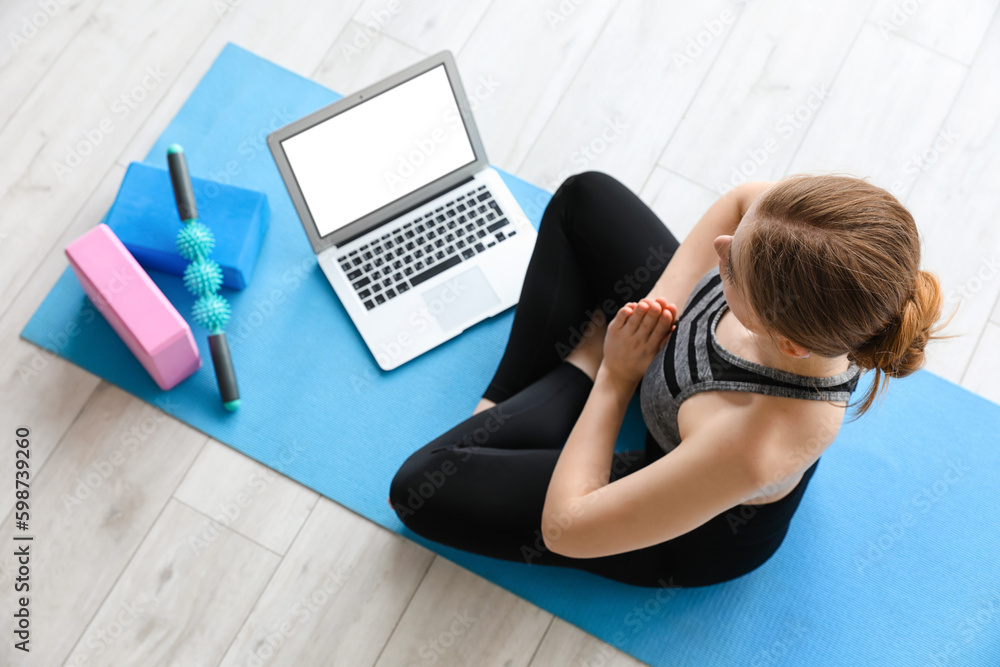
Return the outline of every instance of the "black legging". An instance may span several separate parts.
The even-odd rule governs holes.
[[[576,559],[549,552],[541,535],[541,516],[548,484],[562,448],[584,406],[593,383],[583,371],[563,359],[577,343],[596,308],[611,316],[624,304],[646,297],[679,244],[657,216],[634,194],[614,178],[599,172],[587,172],[566,178],[545,209],[504,354],[484,396],[498,404],[462,422],[409,456],[396,474],[390,486],[390,502],[406,527],[430,540],[475,553],[516,562],[578,568],[628,584],[653,587],[682,587],[708,585],[737,577],[759,566],[777,549],[814,466],[793,493],[768,506],[738,506],[686,534],[654,546],[604,557]],[[615,453],[610,477],[611,483],[664,455],[647,430],[645,448]]]

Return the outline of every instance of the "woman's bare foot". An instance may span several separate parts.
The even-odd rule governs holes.
[[[591,379],[595,380],[598,369],[603,359],[603,348],[607,324],[607,319],[603,311],[598,309],[594,312],[589,323],[584,329],[582,339],[564,360],[582,369]]]
[[[493,401],[485,398],[482,398],[477,405],[474,410],[472,414],[475,415],[496,405]]]

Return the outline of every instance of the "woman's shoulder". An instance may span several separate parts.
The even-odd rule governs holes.
[[[843,422],[845,407],[837,404],[747,392],[713,391],[691,396],[682,407],[683,415],[679,414],[679,426],[684,422],[684,438],[711,424],[739,439],[755,460],[772,475],[777,471],[790,475],[800,472],[816,461],[836,438]]]
[[[760,395],[753,409],[748,410],[743,419],[748,432],[756,434],[759,439],[756,445],[762,465],[772,475],[793,475],[801,472],[814,463],[835,440],[840,430],[845,412],[845,407],[825,401],[796,399],[778,396]]]

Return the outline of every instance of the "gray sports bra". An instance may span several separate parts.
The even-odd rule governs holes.
[[[848,401],[857,384],[862,371],[853,361],[844,373],[829,377],[812,377],[795,374],[765,366],[736,356],[721,346],[715,336],[715,329],[722,314],[728,307],[723,294],[719,268],[715,267],[702,277],[693,290],[669,340],[646,370],[640,389],[640,402],[643,418],[650,433],[666,454],[680,443],[677,415],[680,405],[685,399],[699,392],[716,390],[745,391],[771,395],[814,400]]]

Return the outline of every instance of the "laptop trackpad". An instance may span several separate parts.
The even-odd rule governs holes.
[[[435,319],[443,331],[447,332],[466,324],[499,304],[500,300],[479,267],[475,266],[421,294],[429,312]]]

